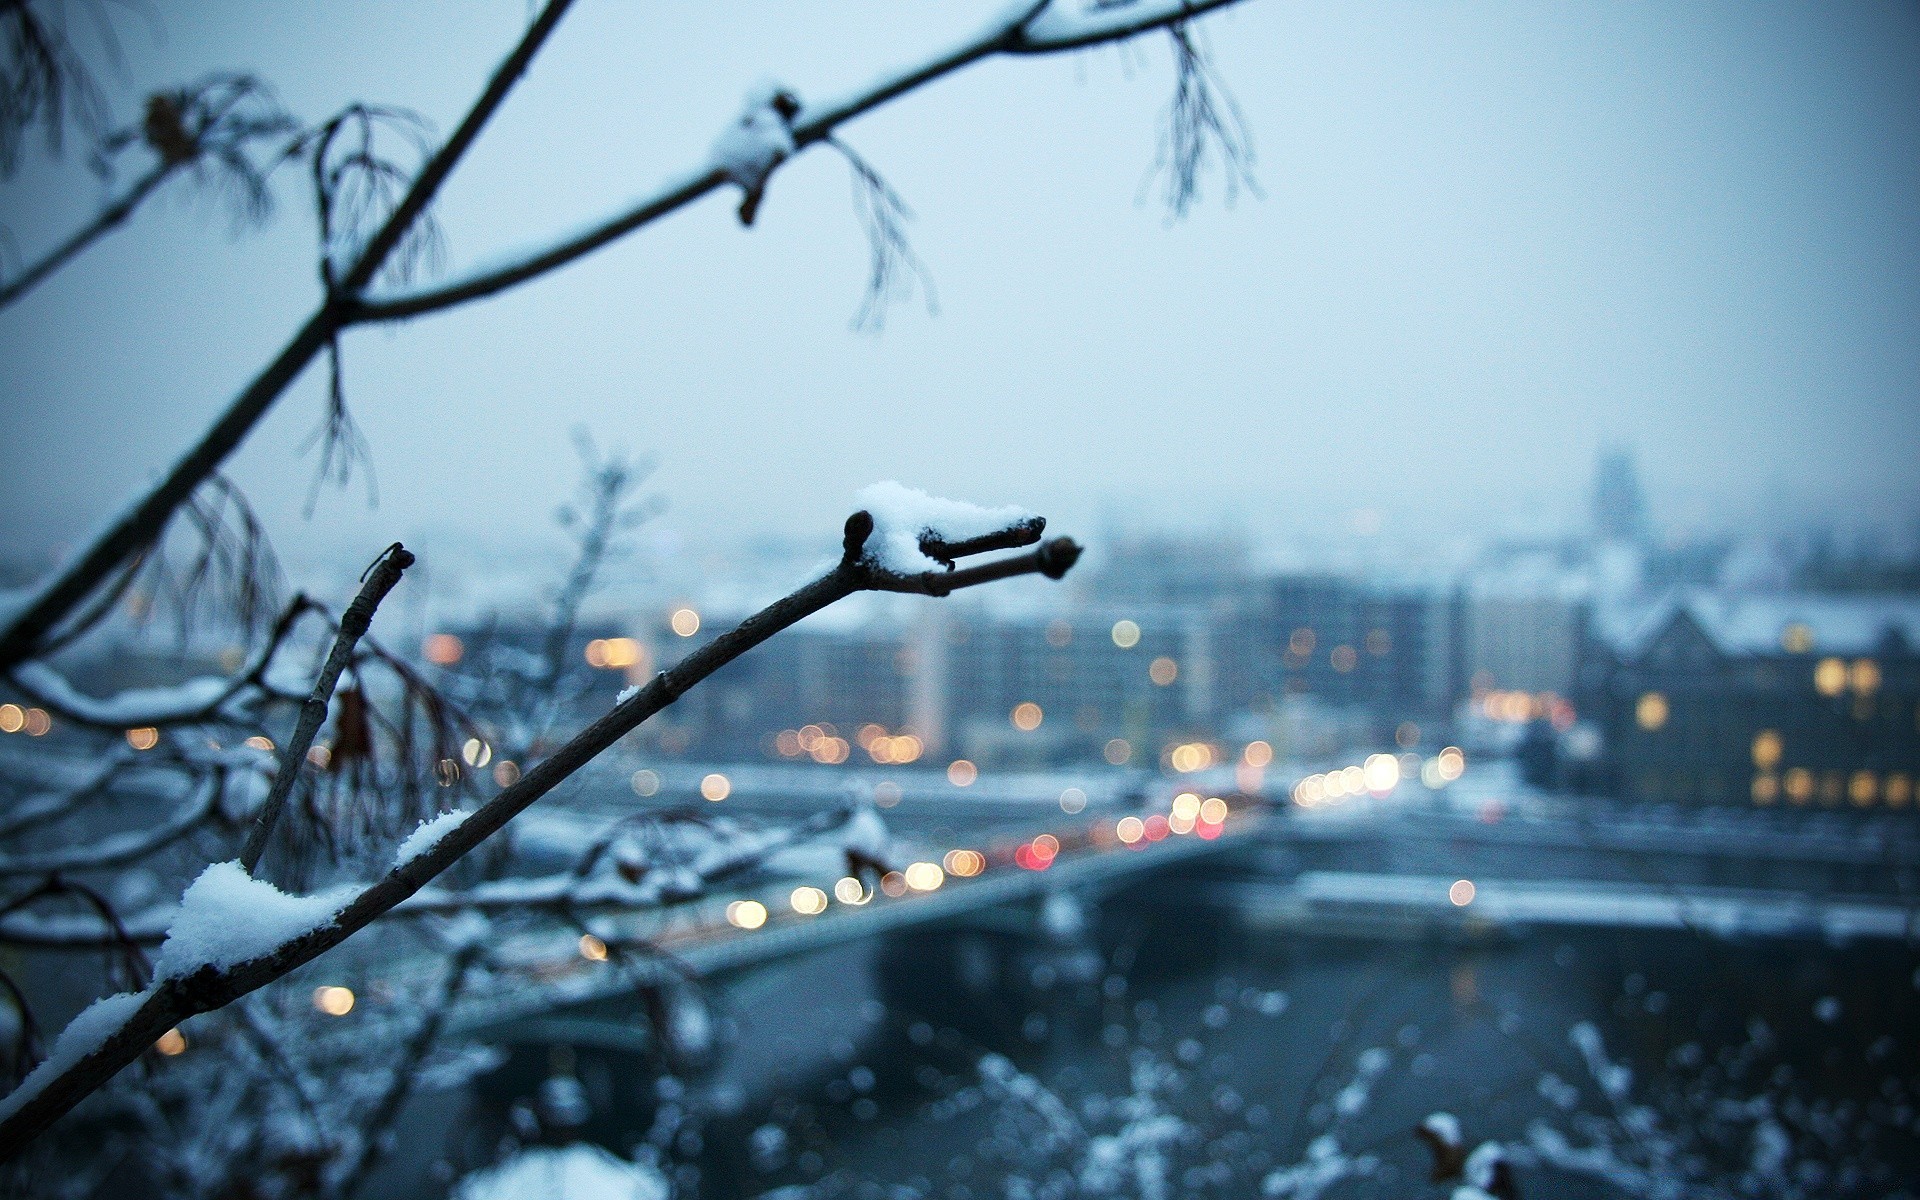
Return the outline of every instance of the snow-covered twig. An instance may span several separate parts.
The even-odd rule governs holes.
[[[222,1007],[326,953],[400,905],[551,790],[720,667],[806,617],[858,591],[887,590],[939,595],[992,580],[1037,572],[1058,579],[1078,559],[1079,546],[1058,537],[1034,550],[976,566],[907,574],[869,556],[866,543],[878,524],[896,526],[904,514],[862,511],[848,518],[838,564],[699,648],[642,687],[418,853],[367,886],[310,897],[289,897],[246,875],[238,863],[211,866],[183,898],[182,912],[161,952],[156,982],[144,991],[108,997],[84,1012],[59,1038],[49,1059],[0,1103],[0,1161],[13,1159],[37,1135],[188,1016]],[[982,528],[968,515],[985,511],[945,502],[935,508],[958,523],[922,526],[923,543],[945,548],[1031,545],[1041,537],[1041,522],[1028,519],[998,530]],[[181,922],[189,920],[197,936],[185,938]]]

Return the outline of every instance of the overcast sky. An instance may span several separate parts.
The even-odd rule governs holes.
[[[356,486],[299,515],[315,462],[299,448],[323,412],[323,373],[311,369],[234,462],[287,555],[371,552],[397,536],[429,554],[508,556],[543,539],[575,472],[570,428],[657,458],[670,528],[696,540],[760,530],[831,534],[857,488],[885,477],[984,502],[1022,501],[1083,534],[1115,520],[1236,527],[1263,543],[1378,523],[1385,537],[1438,538],[1549,528],[1576,520],[1600,446],[1631,445],[1666,530],[1819,520],[1910,523],[1920,491],[1920,17],[1912,4],[1319,4],[1250,0],[1203,25],[1255,138],[1263,197],[1223,206],[1219,177],[1184,224],[1141,192],[1173,76],[1163,39],[1063,58],[986,62],[908,96],[844,129],[917,211],[911,234],[938,287],[940,314],[900,308],[879,337],[850,331],[868,264],[842,161],[816,149],[780,171],[752,230],[717,196],[536,284],[457,312],[346,338],[349,393],[376,460],[379,507]],[[303,319],[316,299],[309,205],[289,171],[271,228],[231,240],[218,214],[173,195],[1,317],[0,548],[41,552],[92,524],[171,460]],[[995,3],[641,3],[581,0],[445,193],[440,209],[456,270],[592,219],[698,162],[751,83],[769,77],[818,99],[923,56],[974,24]],[[257,71],[308,120],[358,99],[411,107],[448,131],[529,17],[527,1],[279,5],[158,2],[159,39],[140,17],[115,16],[128,67],[106,79],[123,116],[153,87],[225,68]],[[24,255],[87,215],[100,190],[83,171],[30,170],[0,186],[4,222]]]

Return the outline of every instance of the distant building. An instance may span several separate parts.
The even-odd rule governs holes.
[[[1909,597],[1794,594],[1759,596],[1684,594],[1669,599],[1634,617],[1616,616],[1595,623],[1577,706],[1603,730],[1606,762],[1619,795],[1638,800],[1872,809],[1913,807],[1915,774],[1920,773],[1920,601]]]
[[[1516,562],[1500,572],[1480,575],[1462,587],[1457,607],[1460,626],[1460,669],[1472,694],[1495,690],[1566,696],[1572,691],[1579,674],[1590,609],[1590,581],[1584,572],[1562,569],[1549,561]]]
[[[1591,515],[1594,534],[1599,540],[1627,543],[1643,543],[1651,538],[1651,528],[1647,507],[1631,451],[1616,446],[1603,452],[1597,468],[1591,500]]]

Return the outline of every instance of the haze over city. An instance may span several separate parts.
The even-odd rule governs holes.
[[[1232,529],[1261,547],[1369,536],[1402,545],[1574,528],[1602,447],[1632,448],[1663,532],[1862,530],[1911,535],[1920,431],[1920,160],[1908,152],[1920,130],[1920,14],[1893,3],[1843,6],[1367,7],[1238,6],[1205,31],[1255,142],[1260,192],[1227,203],[1217,169],[1185,221],[1169,221],[1149,171],[1172,73],[1162,45],[981,66],[888,107],[843,131],[912,206],[911,238],[938,292],[937,316],[915,300],[892,309],[880,334],[851,332],[867,259],[838,157],[809,153],[781,172],[751,230],[716,198],[525,290],[344,343],[348,400],[372,448],[380,505],[370,508],[361,478],[302,518],[316,457],[299,449],[323,414],[324,373],[312,369],[232,465],[289,560],[361,558],[398,536],[428,556],[472,564],[555,542],[549,519],[576,474],[570,429],[659,460],[654,486],[671,504],[655,534],[703,544],[762,533],[829,539],[858,487],[885,477],[988,502],[1019,501],[1086,535],[1124,527]],[[42,564],[171,460],[298,321],[314,297],[311,216],[287,172],[272,225],[229,239],[221,213],[179,198],[157,204],[23,303],[0,328],[11,468],[0,479],[0,550]],[[901,21],[891,5],[748,5],[722,27],[701,7],[590,6],[570,19],[439,203],[452,272],[589,220],[700,158],[755,79],[776,78],[809,99],[840,92],[971,29],[975,6],[948,2]],[[315,116],[356,98],[412,107],[446,130],[526,12],[513,1],[494,5],[345,6],[299,13],[211,3],[114,21],[127,67],[102,76],[119,109],[152,82],[240,66],[272,80],[293,112]],[[74,152],[59,169],[29,163],[3,219],[19,248],[37,246],[77,220],[99,188]]]

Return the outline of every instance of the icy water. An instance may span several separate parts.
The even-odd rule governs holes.
[[[1258,930],[1221,911],[1116,907],[1093,928],[1038,936],[1016,927],[921,932],[792,963],[731,983],[719,999],[729,1058],[717,1076],[657,1084],[642,1061],[580,1063],[597,1111],[587,1132],[617,1151],[655,1159],[675,1177],[677,1197],[934,1198],[1448,1196],[1459,1179],[1431,1180],[1434,1158],[1412,1129],[1435,1111],[1457,1116],[1467,1144],[1503,1142],[1523,1196],[1914,1196],[1920,1164],[1920,963],[1901,947],[1729,942],[1690,934],[1559,933],[1522,940],[1351,940]]]

